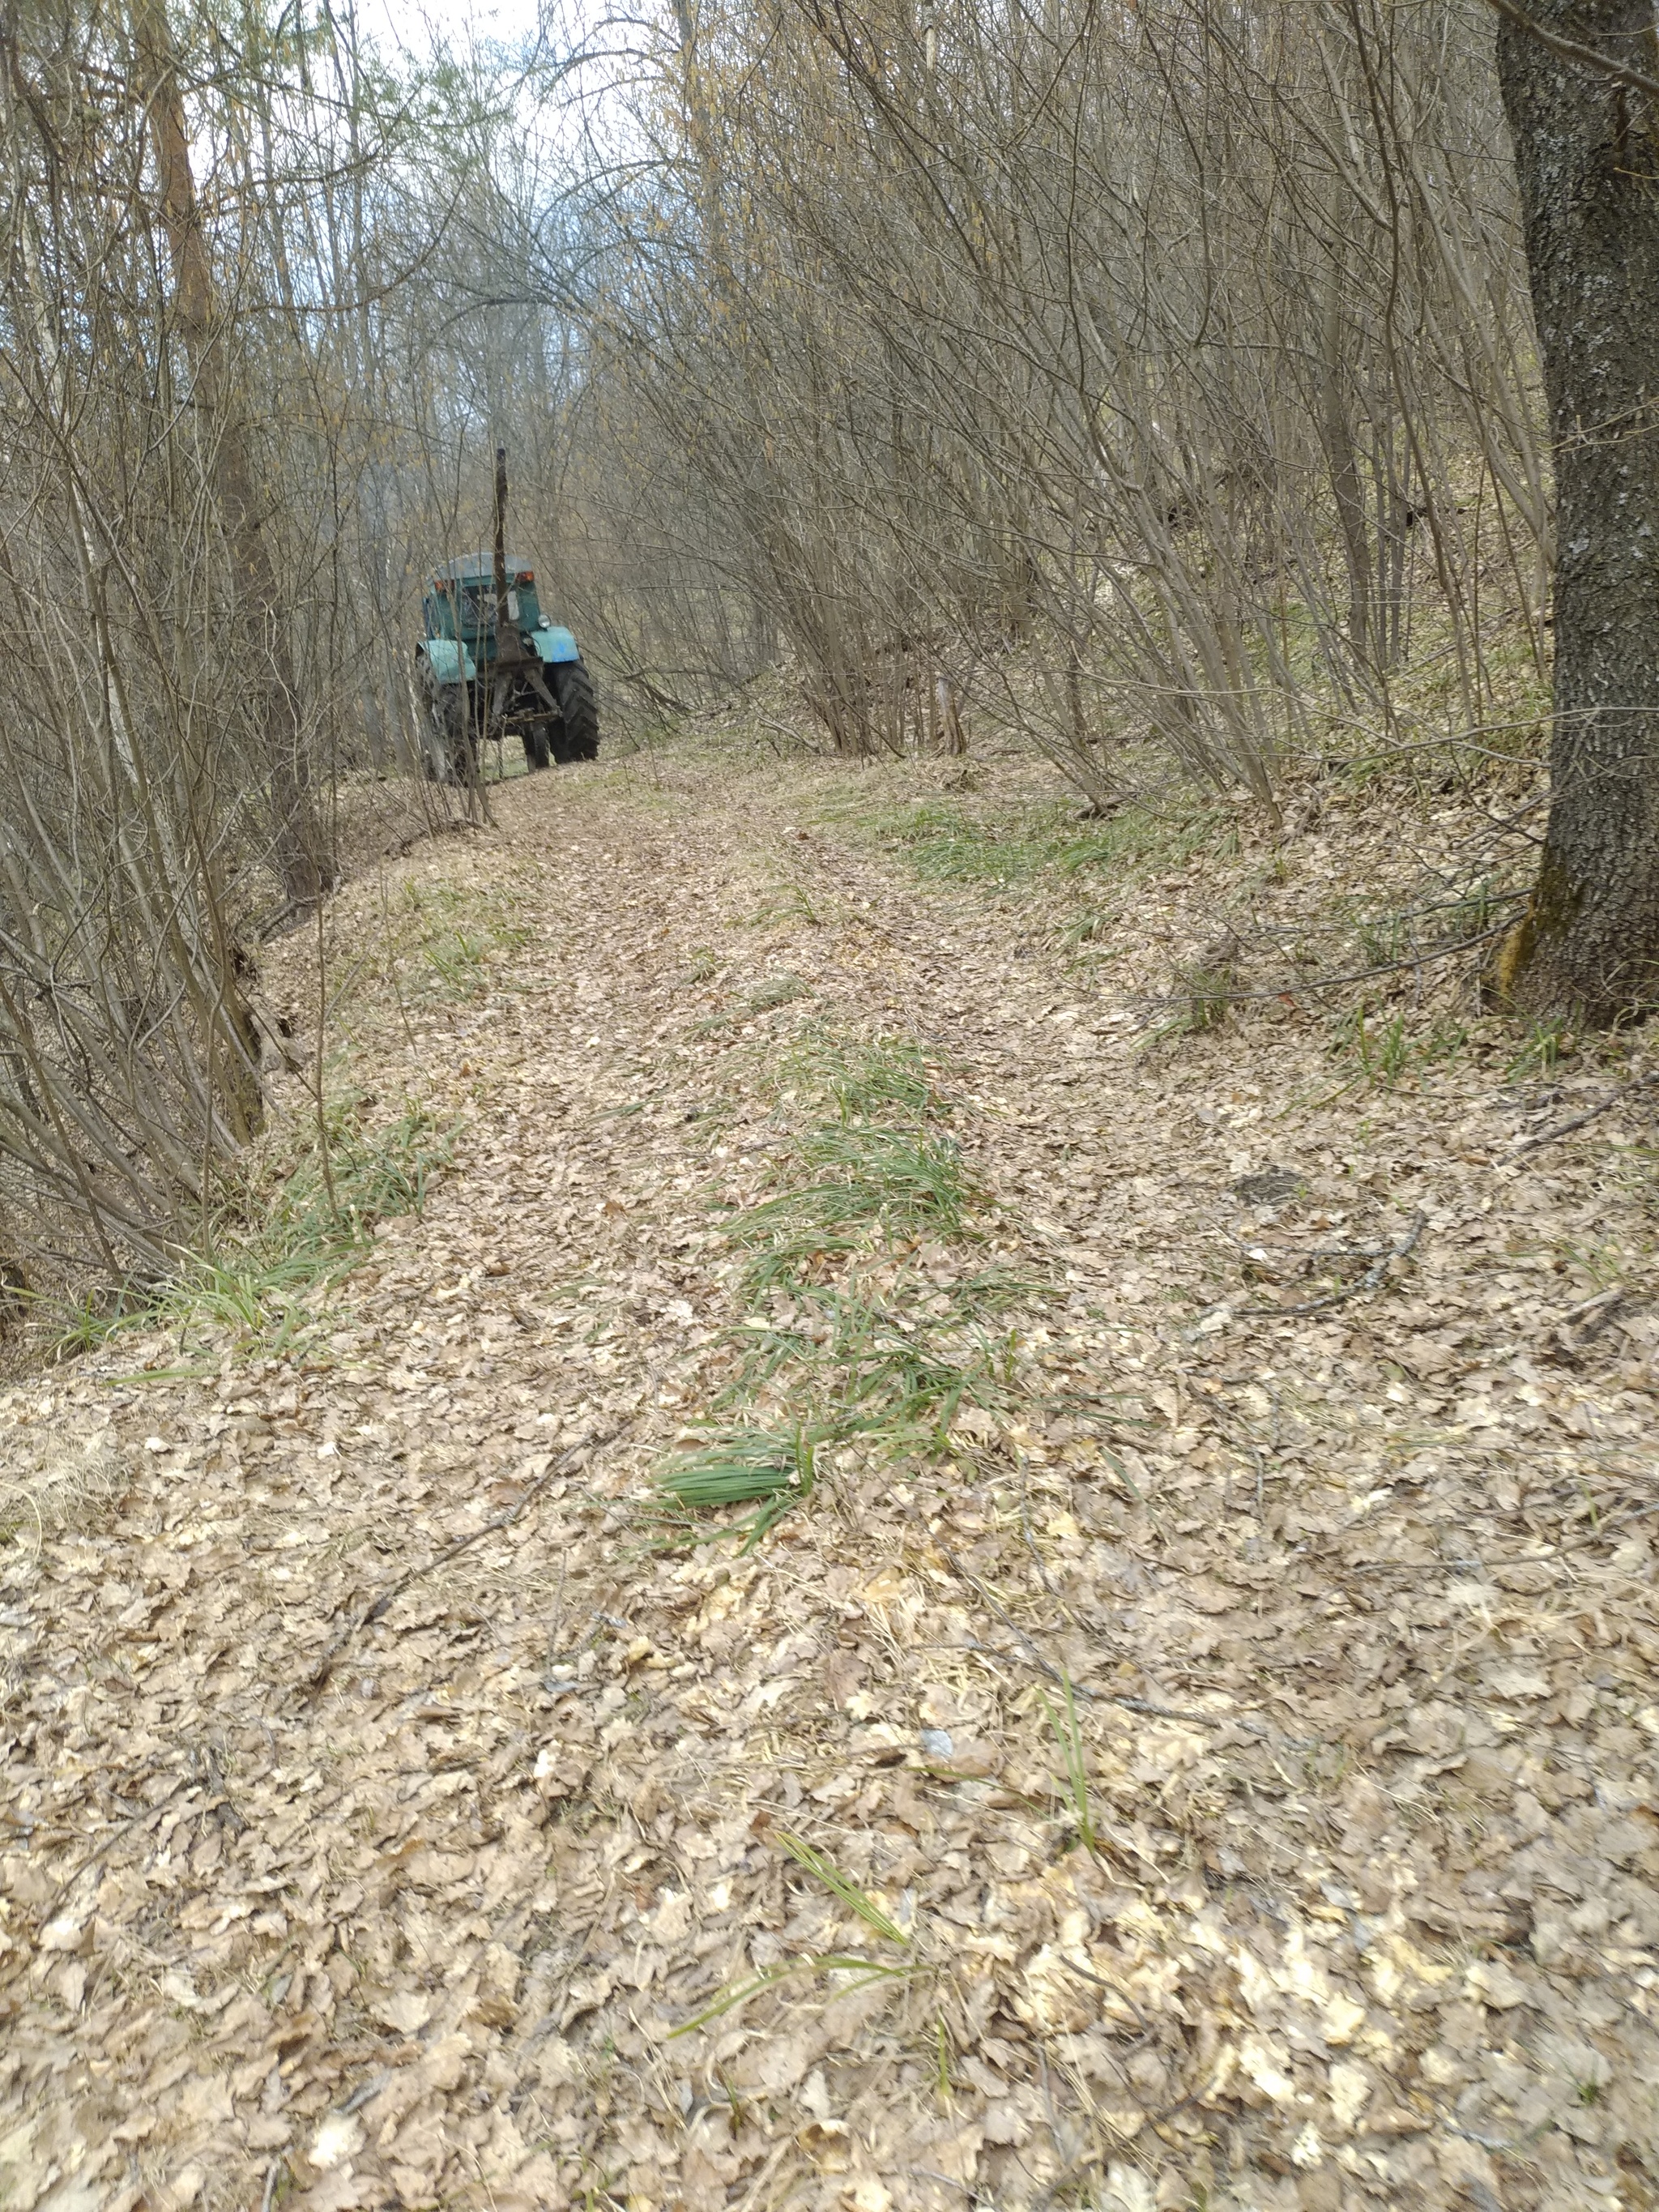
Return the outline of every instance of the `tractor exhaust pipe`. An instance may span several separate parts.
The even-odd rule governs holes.
[[[496,610],[496,647],[498,659],[503,653],[510,631],[507,601],[508,586],[505,556],[505,519],[507,493],[507,458],[505,447],[498,446],[495,452],[493,564]]]

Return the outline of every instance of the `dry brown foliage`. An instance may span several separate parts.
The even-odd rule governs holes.
[[[0,1400],[6,1467],[111,1462],[109,1504],[8,1516],[0,2155],[10,2206],[667,2207],[1643,2206],[1659,2197],[1658,1924],[1650,1184],[1638,1104],[1527,1153],[1516,1139],[1584,1109],[1619,1079],[1601,1070],[1516,1086],[1481,1040],[1419,1084],[1338,1092],[1325,1024],[1282,1006],[1146,1050],[1146,1008],[1266,854],[1144,876],[1093,978],[1058,951],[1041,897],[1018,910],[974,884],[927,887],[823,811],[849,796],[845,773],[665,757],[511,787],[495,830],[398,863],[408,881],[507,903],[531,939],[470,1002],[356,1003],[357,1075],[470,1116],[457,1164],[423,1218],[388,1225],[303,1361],[224,1346],[215,1373],[168,1380],[176,1342],[120,1343]],[[935,1463],[847,1458],[756,1553],[649,1551],[650,1469],[734,1372],[735,1266],[708,1203],[762,1195],[787,1136],[771,1074],[809,1023],[916,1039],[950,1088],[994,1251],[1039,1288],[1016,1312],[1008,1403],[964,1413]],[[1293,890],[1387,874],[1398,855],[1338,810],[1285,849]],[[1324,1248],[1395,1242],[1420,1212],[1421,1240],[1371,1295],[1288,1318]],[[830,1952],[905,1970],[872,1982],[799,1970],[677,2037],[735,1981]],[[371,942],[385,910],[371,879],[335,901],[331,952]],[[822,1852],[908,1939],[883,1938],[783,1838]],[[1060,1674],[1073,1683],[1083,1798],[1066,1790]],[[310,993],[297,942],[272,990]],[[942,772],[895,766],[889,797]]]

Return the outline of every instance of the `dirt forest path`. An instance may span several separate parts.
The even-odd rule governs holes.
[[[119,1340],[0,1397],[0,1455],[35,1503],[0,1555],[6,1765],[0,1802],[0,2200],[13,2212],[208,2207],[839,2208],[1638,2206],[1659,2203],[1659,1879],[1653,1380],[1644,1155],[1617,1115],[1522,1152],[1615,1086],[1605,1072],[1528,1088],[1475,1055],[1433,1085],[1334,1095],[1325,1029],[1293,1017],[1146,1046],[1146,1006],[1219,895],[1195,866],[1148,870],[1122,913],[1121,957],[1085,972],[1042,915],[971,879],[925,883],[853,817],[939,787],[946,765],[850,772],[673,753],[507,787],[495,830],[424,848],[338,894],[326,938],[360,1090],[461,1119],[452,1161],[417,1214],[391,1220],[302,1346],[230,1346],[185,1380],[172,1340]],[[746,1553],[671,1507],[654,1475],[696,1436],[794,1436],[811,1490]],[[465,971],[451,996],[418,990],[387,950],[410,915],[450,916]],[[271,994],[315,1004],[302,945],[272,961]],[[1334,1247],[1357,1296],[1297,1295]],[[48,1477],[72,1462],[78,1504],[58,1511]]]

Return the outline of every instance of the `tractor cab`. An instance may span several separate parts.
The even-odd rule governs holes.
[[[426,637],[462,641],[475,659],[495,659],[497,608],[492,555],[487,550],[444,562],[434,574],[425,598],[423,610]],[[509,623],[522,635],[553,627],[540,612],[533,568],[527,562],[507,559],[507,612]]]

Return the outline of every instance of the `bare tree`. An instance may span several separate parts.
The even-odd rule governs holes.
[[[322,799],[368,755],[360,722],[362,677],[391,610],[359,587],[360,549],[399,533],[400,655],[410,652],[406,582],[441,527],[432,443],[417,428],[432,378],[448,383],[451,364],[409,313],[410,265],[442,249],[448,212],[413,159],[406,100],[396,85],[309,86],[306,42],[247,21],[244,51],[229,52],[224,31],[142,0],[114,16],[66,0],[7,18],[0,46],[0,434],[9,464],[0,508],[0,586],[9,647],[0,665],[0,1249],[33,1280],[156,1274],[209,1231],[232,1163],[263,1121],[263,1056],[275,1030],[257,992],[258,935],[316,904],[329,868]],[[394,442],[361,388],[364,347],[401,343],[416,428]],[[373,477],[382,495],[371,517],[357,488]]]
[[[136,86],[144,100],[152,136],[161,210],[174,276],[173,312],[193,377],[192,407],[210,475],[222,509],[240,590],[244,649],[240,662],[259,687],[263,744],[272,797],[274,847],[288,898],[296,913],[308,914],[320,895],[329,872],[315,808],[289,635],[289,615],[277,582],[251,475],[249,425],[237,387],[234,355],[228,344],[199,214],[177,55],[162,0],[133,0],[131,26]]]

